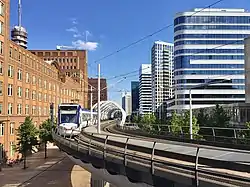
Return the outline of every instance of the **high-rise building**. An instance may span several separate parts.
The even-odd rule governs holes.
[[[87,108],[88,106],[88,82],[87,61],[87,51],[85,50],[63,50],[59,49],[61,50],[31,50],[31,52],[42,59],[46,61],[51,60],[57,61],[62,72],[63,72],[68,76],[72,78],[78,82],[81,83],[81,90],[83,93],[84,107]]]
[[[132,105],[131,98],[131,94],[130,92],[126,92],[122,97],[122,107],[125,111],[127,115],[128,116],[132,114]]]
[[[169,98],[172,98],[173,94],[173,87],[172,89],[173,83],[173,53],[174,45],[171,43],[169,43],[161,41],[156,41],[153,46],[151,50],[151,54],[152,74],[152,111],[157,114],[160,120],[164,114],[164,111],[166,111],[166,103]]]
[[[90,103],[91,101],[90,102],[91,90],[91,85],[92,87],[92,106],[98,102],[98,91],[97,93],[98,85],[98,78],[89,78],[88,81],[89,84],[88,89],[88,107],[90,110],[91,106]],[[107,101],[107,84],[106,79],[102,78],[100,80],[100,90],[101,88],[100,97],[100,101]]]
[[[246,103],[250,103],[250,38],[249,36],[246,40],[245,38],[245,48],[244,46],[245,54],[245,101]]]
[[[131,84],[131,88],[132,104],[132,113],[137,113],[139,110],[139,81],[132,81]]]
[[[65,73],[61,71],[59,65],[55,60],[45,61],[30,52],[17,42],[10,40],[9,33],[10,29],[9,24],[9,0],[0,1],[0,35],[1,33],[0,42],[0,149],[3,148],[9,158],[15,157],[15,146],[17,142],[17,137],[16,130],[24,121],[26,116],[31,116],[33,120],[34,125],[38,128],[41,123],[49,118],[50,114],[50,110],[49,109],[50,103],[54,103],[54,114],[57,114],[57,105],[63,102],[77,102],[83,105],[82,94],[79,90],[80,84],[71,78],[67,77]]]
[[[218,104],[225,104],[239,102],[244,102],[245,98],[244,56],[244,38],[250,35],[250,13],[242,9],[220,9],[208,8],[204,10],[198,8],[191,11],[179,13],[175,16],[174,25],[174,43],[175,65],[174,69],[175,85],[175,93],[176,105],[169,108],[172,109],[189,109],[189,90],[191,89],[193,108],[209,107]],[[193,89],[191,88],[198,85],[208,83],[211,85],[204,87],[198,87]],[[209,83],[217,82],[213,84]],[[197,11],[198,13],[194,15]]]
[[[139,79],[139,113],[142,115],[153,112],[152,111],[152,85],[151,68],[151,64],[142,64],[140,68]]]

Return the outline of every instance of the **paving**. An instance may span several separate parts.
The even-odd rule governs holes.
[[[23,165],[16,165],[10,168],[3,168],[3,171],[0,172],[0,187],[42,187],[46,186],[61,187],[91,187],[91,174],[79,166],[74,164],[64,153],[59,151],[57,147],[48,149],[48,158],[44,160],[44,152],[39,152],[34,154],[28,158],[28,168],[25,170],[21,169]]]

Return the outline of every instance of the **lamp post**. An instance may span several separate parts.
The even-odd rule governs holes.
[[[98,120],[97,121],[97,131],[100,135],[100,124],[101,126],[100,121],[101,116],[99,115],[101,115],[100,111],[101,113],[100,108],[100,90],[101,92],[100,87],[100,64],[98,64],[98,102],[97,107],[98,105],[97,109],[98,107],[97,116]]]
[[[213,84],[215,84],[223,82],[227,80],[232,80],[230,79],[223,79],[223,80],[211,82],[209,82],[202,84],[197,85],[190,88],[189,89],[189,105],[190,121],[190,125],[189,123],[190,130],[189,128],[190,134],[190,138],[192,141],[193,137],[193,131],[192,116],[193,118],[192,113],[192,89],[197,88],[203,87],[206,86]]]

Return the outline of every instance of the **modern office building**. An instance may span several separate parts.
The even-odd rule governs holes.
[[[152,111],[157,114],[160,120],[164,114],[164,111],[166,111],[166,103],[168,99],[172,98],[173,94],[173,87],[172,89],[173,83],[173,52],[174,46],[173,44],[161,41],[155,41],[151,50],[151,54],[152,76]]]
[[[88,86],[88,107],[90,110],[91,106],[90,103],[91,101],[90,102],[91,90],[91,85],[92,87],[92,106],[98,102],[98,91],[97,93],[98,85],[98,78],[89,78],[88,81],[89,85]],[[100,80],[100,90],[101,88],[100,97],[100,101],[107,101],[108,94],[107,93],[108,91],[106,79],[102,78]]]
[[[204,10],[198,8],[191,11],[179,13],[175,16],[174,25],[174,50],[175,60],[174,64],[175,90],[176,105],[169,108],[171,110],[175,109],[180,110],[189,108],[189,91],[191,88],[192,102],[193,108],[198,108],[209,107],[218,104],[226,104],[244,102],[245,98],[244,54],[244,38],[250,35],[250,13],[243,9],[220,9],[208,8]],[[205,87],[200,87],[199,84],[210,84]],[[198,88],[193,88],[195,86]]]
[[[132,107],[131,94],[130,92],[126,92],[122,97],[122,107],[125,111],[127,115],[128,116],[132,114]]]
[[[152,87],[151,64],[142,64],[140,68],[139,79],[139,114],[142,115],[153,112],[152,111]]]
[[[245,57],[245,103],[250,103],[250,37],[249,37],[245,39],[244,51]]]
[[[139,110],[139,81],[132,81],[131,84],[131,88],[132,104],[132,113],[137,114]]]
[[[8,157],[14,157],[15,155],[14,147],[17,142],[17,136],[15,130],[23,123],[26,116],[31,116],[35,125],[38,127],[43,121],[49,118],[49,109],[50,103],[54,103],[55,109],[54,114],[56,115],[58,104],[64,102],[77,102],[83,105],[83,97],[79,91],[80,84],[75,81],[71,78],[67,77],[65,73],[61,71],[59,64],[55,61],[45,61],[28,51],[18,42],[11,41],[9,34],[10,29],[9,24],[9,8],[10,6],[9,1],[0,1],[0,26],[1,24],[0,35],[0,146],[2,146]]]
[[[88,82],[87,61],[87,51],[85,50],[63,50],[60,48],[57,50],[31,50],[31,52],[45,61],[48,61],[53,60],[57,62],[58,62],[60,68],[62,72],[63,72],[68,76],[72,78],[78,82],[81,83],[81,89],[83,93],[84,101],[84,107],[88,107]]]

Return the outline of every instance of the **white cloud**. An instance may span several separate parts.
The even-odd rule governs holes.
[[[83,49],[87,50],[92,51],[96,50],[98,46],[98,43],[96,42],[86,42],[82,40],[76,40],[78,41],[73,41],[72,43],[73,47],[77,48],[78,49]]]
[[[70,19],[73,25],[77,25],[78,23],[77,19],[76,18],[72,18]]]
[[[79,33],[78,29],[76,27],[72,27],[65,30],[68,32]]]

